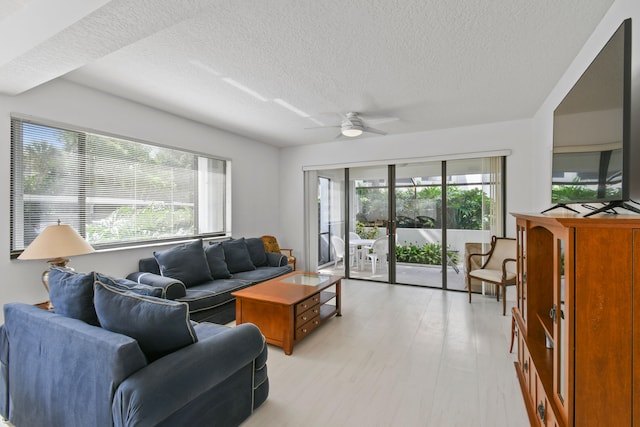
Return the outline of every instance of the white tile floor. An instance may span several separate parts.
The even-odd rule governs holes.
[[[280,348],[270,346],[268,365],[271,388],[268,400],[244,423],[243,427],[264,426],[467,426],[516,427],[529,425],[513,363],[517,355],[509,353],[510,316],[502,316],[501,305],[493,297],[474,295],[473,304],[468,304],[467,294],[415,287],[345,279],[343,283],[343,316],[328,322],[295,347],[291,356],[285,356]],[[507,301],[509,306],[514,305],[515,289],[509,288]]]

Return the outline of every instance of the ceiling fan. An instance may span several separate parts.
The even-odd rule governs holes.
[[[392,117],[371,117],[363,116],[356,112],[349,112],[345,114],[339,114],[342,120],[340,125],[314,127],[306,129],[331,128],[340,128],[340,133],[337,137],[345,136],[348,137],[357,137],[361,135],[365,132],[373,133],[381,135],[386,135],[386,132],[368,126],[368,123],[383,123],[398,120],[398,118]]]

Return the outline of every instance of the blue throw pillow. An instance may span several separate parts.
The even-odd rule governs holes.
[[[214,243],[205,248],[205,253],[211,274],[214,279],[227,279],[232,277],[232,276],[228,269],[227,265],[225,261],[225,256],[223,248],[220,243]]]
[[[193,242],[184,244],[162,251],[153,252],[160,268],[161,275],[177,279],[183,282],[186,287],[194,286],[205,282],[213,280],[203,248],[202,239],[199,239]]]
[[[49,273],[49,295],[51,303],[54,308],[54,312],[70,318],[78,319],[92,325],[99,325],[93,302],[93,291],[94,273],[77,273],[73,270],[61,267],[52,267]]]
[[[268,264],[267,257],[262,239],[258,238],[246,238],[245,240],[252,262],[256,267],[267,266]]]
[[[94,286],[95,309],[103,329],[129,336],[137,340],[139,346],[150,362],[198,341],[190,321],[187,303],[167,300],[150,296],[139,295],[129,291],[122,291],[100,282],[96,282]]]
[[[94,276],[94,282],[96,281],[104,283],[116,289],[124,291],[130,291],[142,295],[152,296],[161,298],[163,295],[163,288],[142,284],[138,284],[137,282],[123,278],[115,278],[96,272]]]
[[[252,261],[244,238],[221,242],[224,250],[225,259],[229,272],[233,274],[239,272],[255,270],[255,267]]]

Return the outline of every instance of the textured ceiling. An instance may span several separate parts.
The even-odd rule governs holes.
[[[432,0],[225,0],[221,1],[203,0],[0,0],[0,39],[13,41],[0,52],[0,93],[15,95],[59,77],[278,146],[309,144],[335,140],[338,128],[312,129],[307,128],[341,123],[338,114],[355,111],[377,117],[392,117],[396,120],[369,122],[390,135],[532,117],[609,8],[614,0],[535,0],[450,1]]]

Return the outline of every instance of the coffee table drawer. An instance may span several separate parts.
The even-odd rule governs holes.
[[[320,314],[320,307],[319,305],[315,305],[310,309],[304,312],[296,317],[295,322],[296,327],[303,325],[312,319]]]
[[[317,315],[311,319],[311,320],[300,327],[297,328],[295,332],[295,340],[297,341],[303,338],[318,327],[320,323],[320,319],[319,315]]]
[[[295,305],[295,315],[297,316],[308,310],[314,306],[319,304],[320,302],[320,294],[316,294],[312,296]]]

